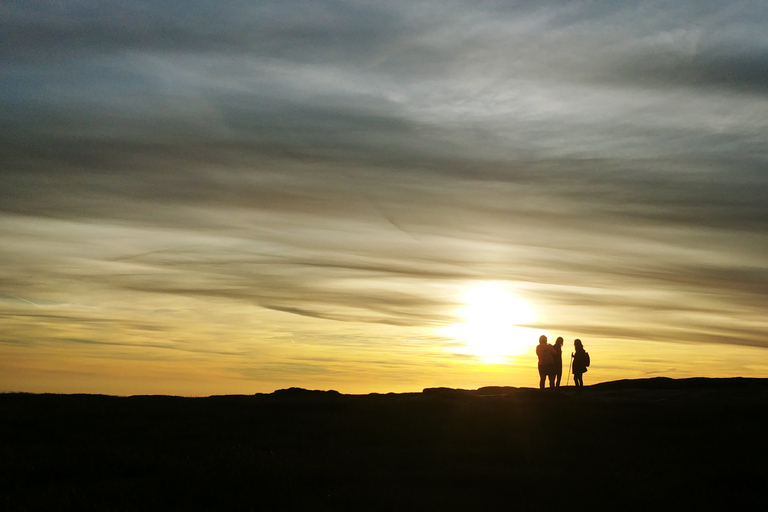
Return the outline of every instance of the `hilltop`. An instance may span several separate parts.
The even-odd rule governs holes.
[[[768,420],[768,379],[656,379],[609,382],[585,387],[543,391],[528,388],[486,387],[474,390],[431,388],[419,393],[353,395],[293,388],[267,394],[206,397],[2,394],[0,400],[0,493],[3,509],[108,510],[468,510],[571,510],[616,507],[631,510],[667,508],[734,508],[762,503],[768,448],[764,435]]]

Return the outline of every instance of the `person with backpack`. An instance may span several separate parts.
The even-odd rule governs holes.
[[[539,344],[536,349],[536,353],[538,357],[538,368],[540,379],[540,389],[544,389],[546,378],[549,377],[550,388],[554,386],[554,366],[556,355],[555,348],[547,343],[547,337],[543,334],[539,339]]]
[[[587,372],[587,368],[590,364],[590,359],[589,354],[585,351],[582,343],[580,339],[575,339],[574,343],[575,351],[572,355],[573,360],[572,364],[574,379],[576,387],[583,387],[583,373]]]

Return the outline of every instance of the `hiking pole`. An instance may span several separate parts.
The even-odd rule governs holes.
[[[566,386],[568,386],[571,370],[571,365],[574,357],[574,353],[572,352],[570,361],[569,362],[569,368],[568,373],[567,382]]]

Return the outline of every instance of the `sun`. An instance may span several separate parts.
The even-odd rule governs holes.
[[[474,285],[467,290],[463,297],[463,305],[456,314],[462,320],[446,328],[446,334],[463,343],[462,351],[471,353],[485,363],[503,363],[507,356],[518,355],[528,350],[535,335],[534,331],[522,326],[534,319],[534,312],[528,303],[514,294],[503,283],[487,282]]]

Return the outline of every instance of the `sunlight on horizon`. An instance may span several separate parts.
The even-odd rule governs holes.
[[[473,285],[463,296],[463,306],[456,312],[462,321],[441,329],[442,333],[462,343],[455,351],[478,357],[481,362],[487,364],[502,364],[508,362],[507,357],[522,354],[529,350],[536,335],[535,330],[521,326],[535,319],[534,311],[528,303],[513,293],[503,283],[486,282]]]

